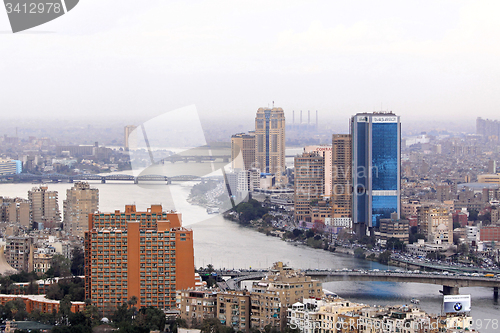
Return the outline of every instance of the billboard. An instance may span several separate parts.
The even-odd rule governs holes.
[[[447,313],[455,313],[470,312],[471,308],[471,300],[470,295],[448,295],[444,297],[443,303],[444,307],[444,312]]]

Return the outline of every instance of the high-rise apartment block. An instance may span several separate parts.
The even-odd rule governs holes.
[[[233,170],[237,169],[248,170],[255,166],[255,133],[253,132],[247,133],[249,134],[241,133],[236,134],[231,137],[231,165]]]
[[[293,304],[308,298],[319,298],[323,295],[322,284],[319,280],[313,280],[302,272],[296,271],[289,267],[286,267],[280,262],[274,264],[273,268],[267,277],[259,281],[254,282],[252,286],[251,299],[251,327],[263,331],[265,326],[269,325],[278,329],[285,327],[287,316],[287,308]]]
[[[48,186],[41,186],[37,188],[32,188],[32,190],[28,191],[28,200],[30,201],[31,217],[32,222],[37,225],[41,224],[46,227],[56,227],[60,222],[60,214],[58,202],[58,195],[57,191],[48,191]]]
[[[19,271],[31,272],[33,269],[33,238],[26,236],[11,236],[6,238],[6,245],[5,256],[8,264],[13,268]]]
[[[29,200],[18,198],[8,198],[0,197],[0,221],[5,222],[12,224],[19,224],[27,228],[30,226],[30,205]]]
[[[67,190],[66,197],[63,204],[64,214],[64,229],[71,234],[76,236],[83,237],[86,230],[88,230],[88,215],[97,211],[99,202],[99,192],[97,188],[91,188],[89,184],[85,182],[76,182],[72,188]]]
[[[400,140],[401,134],[399,117],[392,113],[377,112],[375,113],[359,113],[351,118],[352,152],[353,162],[352,166],[353,200],[353,222],[358,234],[364,233],[365,227],[378,227],[380,218],[391,218],[391,213],[396,212],[400,219],[400,167],[401,153]]]
[[[309,153],[304,153],[295,157],[294,164],[295,171],[294,180],[294,206],[295,220],[311,222],[310,209],[310,205],[313,200],[319,201],[323,197],[324,191],[324,157],[317,152],[311,152]]]
[[[352,181],[351,166],[352,162],[351,141],[351,135],[347,134],[334,134],[332,137],[332,184],[331,201],[334,219],[348,219],[352,218]]]
[[[496,120],[483,119],[479,116],[476,121],[476,133],[487,137],[496,137],[497,141],[500,137],[500,121]]]
[[[256,163],[255,167],[260,169],[262,172],[276,174],[279,182],[282,178],[282,174],[285,170],[285,117],[283,108],[258,108],[255,120],[255,158]]]
[[[328,145],[317,145],[315,146],[306,146],[303,151],[307,153],[312,152],[316,152],[324,158],[324,196],[331,196],[333,184],[332,183],[332,147]]]
[[[99,212],[89,215],[89,230],[85,234],[85,276],[86,298],[91,299],[93,304],[101,309],[112,309],[133,296],[137,297],[138,302],[137,306],[156,306],[166,309],[176,307],[176,289],[195,288],[193,231],[182,227],[181,214],[174,212],[164,212],[161,205],[153,205],[145,212],[136,211],[135,205],[127,205],[124,212],[104,213]]]

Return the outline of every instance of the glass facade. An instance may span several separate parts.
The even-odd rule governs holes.
[[[373,227],[378,227],[381,218],[390,218],[392,213],[398,211],[399,205],[398,200],[398,196],[372,196],[372,220],[371,222]]]
[[[399,141],[400,137],[399,126],[399,118],[392,114],[358,114],[352,119],[353,151],[353,222],[365,224],[370,227],[378,227],[380,218],[390,218],[391,213],[399,211],[400,169],[399,171],[400,155]]]
[[[399,181],[398,170],[398,123],[372,123],[372,163],[371,167],[372,179],[372,190],[397,190]]]

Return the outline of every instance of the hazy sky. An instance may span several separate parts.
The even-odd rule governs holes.
[[[12,34],[5,10],[0,10],[0,105],[2,116],[29,117],[68,117],[72,116],[111,117],[143,121],[165,112],[195,103],[202,117],[227,115],[234,122],[252,120],[257,108],[273,102],[284,109],[290,121],[292,110],[319,110],[321,117],[344,123],[355,112],[389,109],[402,116],[402,122],[427,121],[435,116],[442,121],[473,122],[477,116],[499,119],[500,41],[500,1],[294,1],[251,1],[81,0],[77,7],[62,17],[24,33]]]

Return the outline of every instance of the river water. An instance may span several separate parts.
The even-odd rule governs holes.
[[[193,183],[186,182],[169,185],[161,184],[135,185],[130,182],[109,182],[105,184],[98,182],[90,182],[92,186],[99,189],[100,202],[99,210],[106,211],[123,210],[125,204],[136,204],[138,210],[144,210],[152,204],[162,204],[165,209],[175,209],[183,214],[183,225],[192,228],[194,233],[195,265],[199,267],[211,263],[217,268],[267,268],[277,261],[281,261],[295,268],[338,268],[387,269],[387,267],[374,262],[356,259],[351,256],[290,244],[274,237],[269,237],[250,229],[244,228],[233,222],[225,220],[221,215],[207,215],[205,208],[192,205],[185,201]],[[335,292],[343,297],[370,305],[409,304],[410,299],[414,297],[420,299],[420,306],[429,313],[439,313],[441,309],[442,297],[439,292],[441,286],[428,284],[372,282],[333,282],[324,284],[324,288]],[[483,327],[480,332],[494,332],[498,330],[484,328],[487,319],[500,319],[500,304],[494,299],[492,290],[487,288],[461,288],[461,294],[472,294],[472,315],[474,320],[483,319]],[[0,196],[27,198],[27,191],[36,185],[26,183],[22,184],[0,184]],[[66,183],[48,184],[49,190],[59,191],[59,205],[62,212],[62,203],[66,196],[65,191],[73,185]]]

